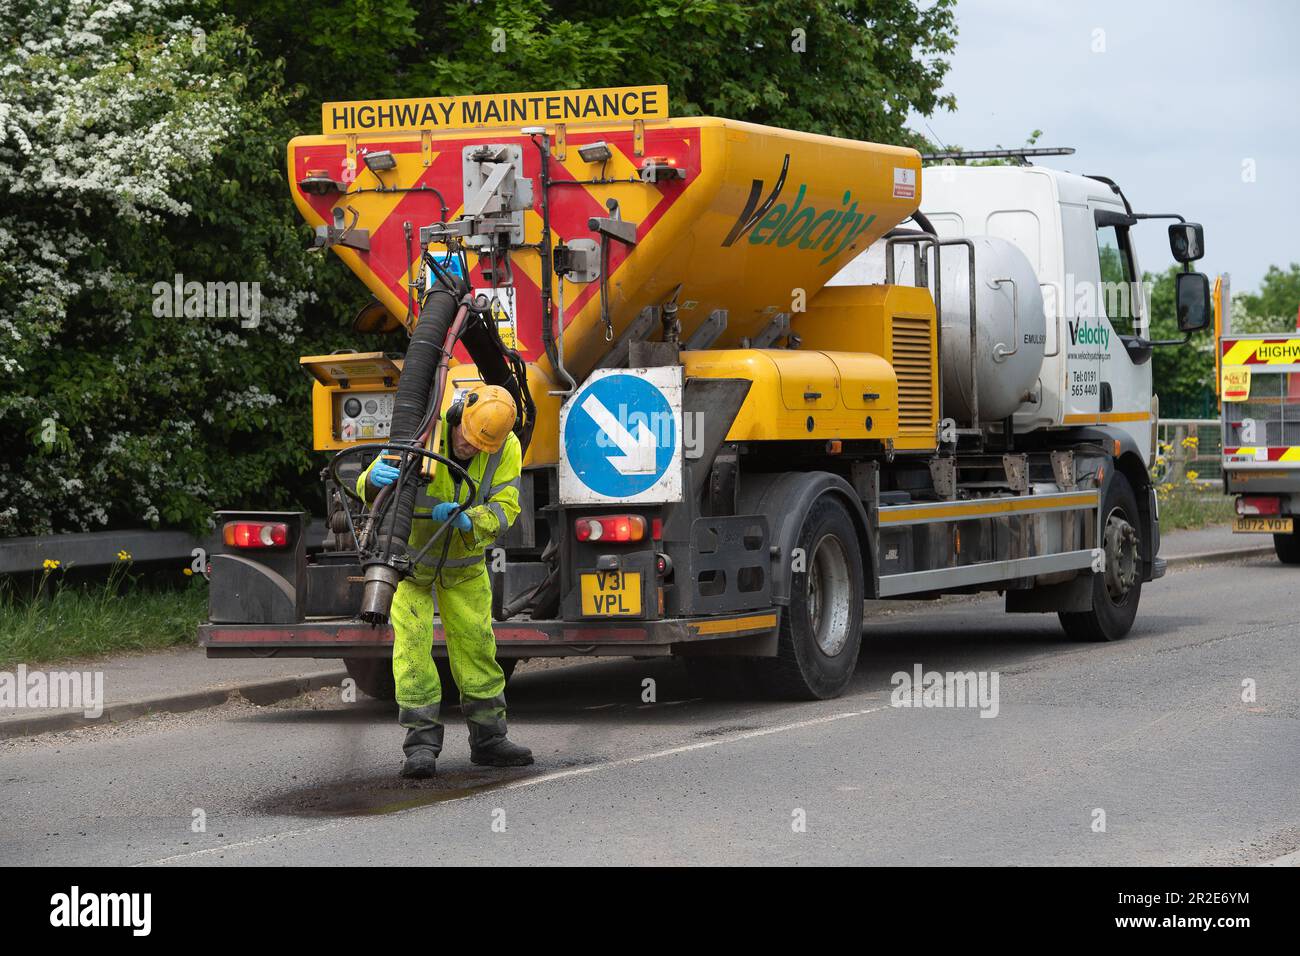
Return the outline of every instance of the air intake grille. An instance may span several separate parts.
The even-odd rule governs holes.
[[[894,316],[892,323],[892,360],[898,383],[899,432],[931,434],[935,426],[934,417],[933,368],[931,322],[926,318]]]

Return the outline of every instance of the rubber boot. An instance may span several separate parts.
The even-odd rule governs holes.
[[[531,750],[508,740],[504,696],[485,700],[463,699],[461,704],[467,720],[472,763],[483,766],[506,767],[531,765],[534,761]]]
[[[403,748],[406,758],[400,772],[401,777],[412,779],[427,779],[433,777],[436,771],[436,761],[441,752],[444,735],[444,725],[438,721],[440,704],[436,703],[421,708],[399,709],[399,724],[407,729]]]

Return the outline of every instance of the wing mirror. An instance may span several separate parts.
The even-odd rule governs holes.
[[[1183,272],[1176,275],[1175,298],[1177,319],[1179,331],[1183,333],[1190,333],[1202,330],[1209,325],[1212,315],[1211,294],[1208,279],[1204,274],[1196,272]]]
[[[1177,222],[1169,226],[1168,230],[1171,252],[1175,260],[1180,263],[1188,263],[1196,261],[1204,256],[1203,228],[1200,223],[1184,222]]]

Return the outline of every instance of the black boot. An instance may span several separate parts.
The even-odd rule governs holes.
[[[438,721],[440,705],[436,703],[420,708],[399,710],[399,724],[408,729],[403,747],[406,758],[400,773],[403,778],[426,779],[433,777],[436,771],[436,761],[442,749],[445,726]]]
[[[533,764],[534,760],[531,750],[508,740],[504,697],[483,700],[462,699],[462,707],[468,723],[472,764],[499,767],[524,766]]]

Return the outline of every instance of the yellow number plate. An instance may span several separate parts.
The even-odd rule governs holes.
[[[639,573],[613,571],[582,574],[580,582],[583,615],[614,616],[634,616],[642,613],[641,577]]]
[[[1272,533],[1277,534],[1292,533],[1294,529],[1294,519],[1290,517],[1268,517],[1247,516],[1235,518],[1232,531],[1240,533]]]

